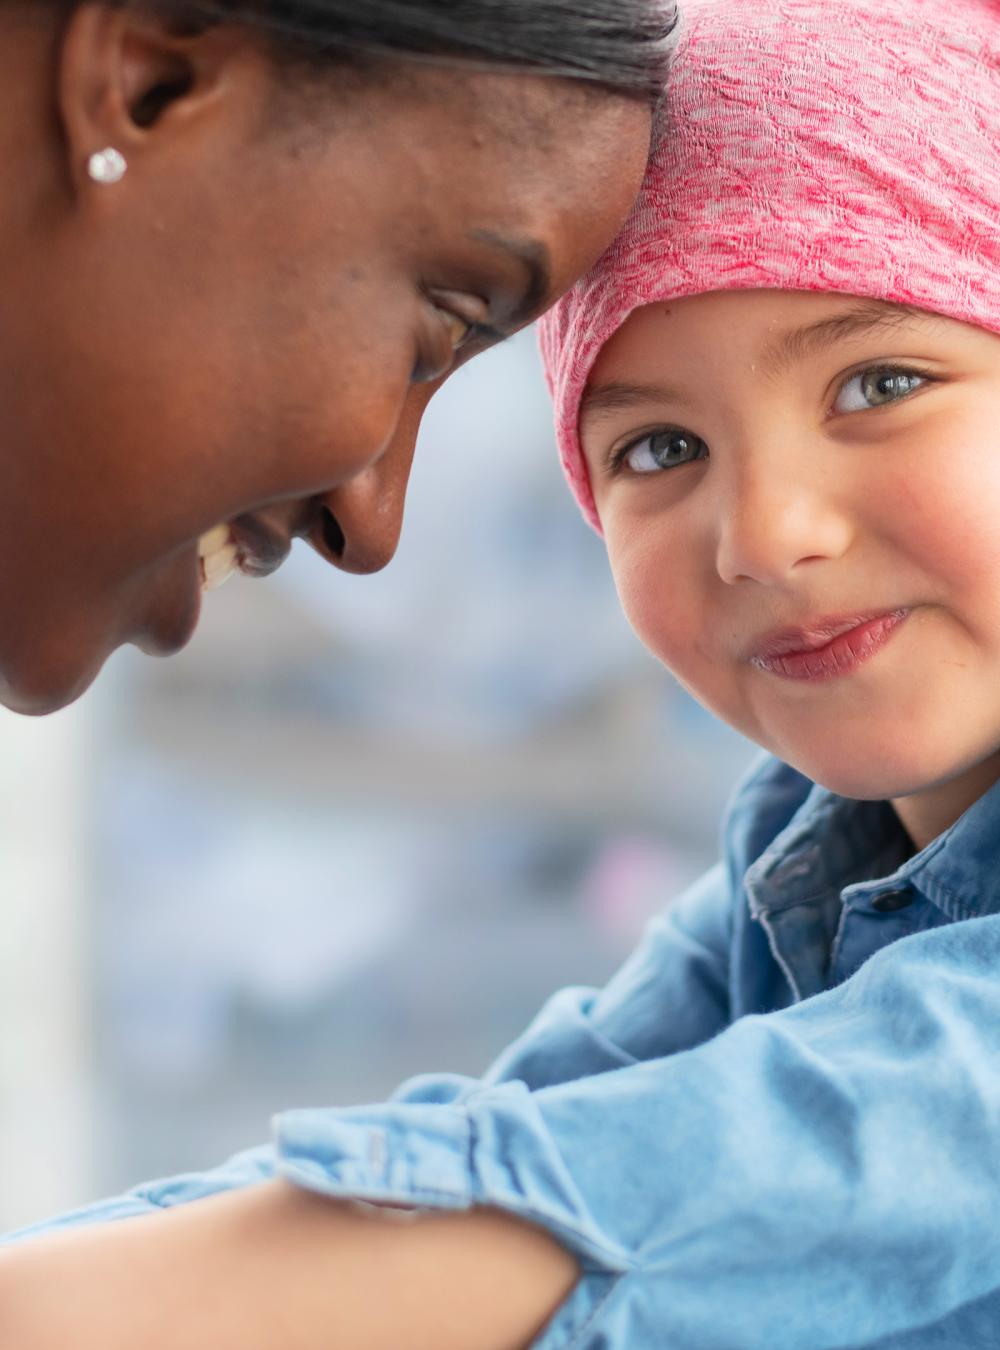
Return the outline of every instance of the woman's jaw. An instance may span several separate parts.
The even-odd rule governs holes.
[[[429,394],[459,364],[546,308],[603,250],[628,211],[640,183],[648,146],[650,113],[638,103],[545,78],[421,69],[353,92],[365,101],[364,118],[324,108],[321,84],[299,104],[280,87],[270,61],[250,42],[207,40],[155,120],[137,127],[129,111],[143,91],[115,83],[160,80],[163,55],[146,12],[123,6],[112,23],[90,26],[83,6],[61,36],[4,19],[0,77],[0,162],[25,191],[0,201],[0,280],[6,301],[0,360],[4,447],[0,472],[0,700],[21,712],[49,712],[78,696],[119,644],[167,655],[185,644],[198,621],[202,591],[232,570],[265,575],[301,536],[338,567],[363,573],[385,565],[396,547],[416,432]],[[122,148],[129,170],[116,185],[94,184],[84,172],[89,154],[107,144]],[[262,124],[261,110],[281,106],[273,127]],[[56,40],[66,44],[62,63],[50,59]]]

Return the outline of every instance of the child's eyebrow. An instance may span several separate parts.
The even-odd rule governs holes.
[[[936,317],[914,307],[873,302],[860,304],[850,309],[784,332],[770,339],[762,354],[761,367],[763,373],[771,378],[784,373],[798,361],[820,353],[840,342],[882,331],[892,331],[918,320],[935,321]]]
[[[681,392],[677,387],[669,384],[644,384],[614,381],[596,386],[588,386],[581,399],[579,418],[581,423],[586,418],[595,418],[601,415],[631,409],[637,405],[657,403],[663,401],[677,401],[681,399]]]
[[[770,378],[784,373],[797,362],[844,341],[881,331],[892,331],[915,322],[933,324],[941,321],[940,317],[915,307],[877,302],[862,303],[849,309],[780,333],[769,340],[760,357],[760,372]],[[579,423],[651,403],[683,401],[683,392],[679,386],[667,382],[646,384],[621,381],[611,381],[604,384],[587,387],[580,401]]]

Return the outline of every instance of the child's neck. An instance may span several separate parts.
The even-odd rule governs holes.
[[[893,799],[891,804],[917,850],[922,849],[952,824],[1000,779],[1000,752],[997,752],[956,777],[913,794]]]

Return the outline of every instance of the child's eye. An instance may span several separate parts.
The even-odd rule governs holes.
[[[850,377],[841,387],[831,410],[839,414],[856,412],[885,406],[905,399],[928,382],[926,377],[913,370],[900,367],[882,366],[868,368]]]
[[[643,474],[654,473],[708,457],[708,447],[701,438],[679,428],[667,428],[656,431],[630,443],[614,454],[612,464],[613,469],[627,467],[632,473]]]

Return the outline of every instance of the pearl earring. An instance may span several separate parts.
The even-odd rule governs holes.
[[[107,185],[115,184],[122,179],[127,169],[127,162],[121,153],[112,146],[91,155],[88,162],[88,172],[91,179],[96,183]]]

